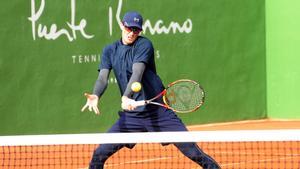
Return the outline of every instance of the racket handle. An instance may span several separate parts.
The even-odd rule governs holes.
[[[133,105],[137,107],[139,106],[143,106],[146,105],[146,101],[144,100],[139,101],[134,102],[134,104]]]

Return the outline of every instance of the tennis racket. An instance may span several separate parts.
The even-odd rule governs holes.
[[[181,113],[187,113],[196,111],[204,103],[205,95],[204,89],[196,82],[192,80],[186,79],[182,79],[171,83],[160,93],[156,96],[151,99],[147,100],[136,101],[134,106],[144,106],[148,104],[151,104],[160,106],[173,110],[174,112]],[[159,98],[162,97],[163,99],[163,104],[158,102],[154,101]]]

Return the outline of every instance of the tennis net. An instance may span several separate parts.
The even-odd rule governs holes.
[[[93,152],[100,144],[137,143],[133,149],[123,148],[108,159],[105,164],[105,169],[174,169],[200,169],[202,168],[186,157],[172,144],[163,146],[159,143],[195,142],[208,154],[214,158],[220,165],[224,169],[267,169],[278,168],[293,169],[300,168],[300,130],[250,130],[234,131],[209,131],[177,132],[159,132],[133,133],[69,134],[65,135],[3,136],[0,137],[0,168],[6,169],[17,168],[58,168],[71,169],[87,168]]]

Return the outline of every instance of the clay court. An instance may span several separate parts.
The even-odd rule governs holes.
[[[300,167],[300,141],[295,141],[249,142],[202,142],[198,144],[204,151],[214,157],[220,164],[223,169],[233,169],[242,168],[247,169],[262,168],[267,169],[278,168],[295,169]],[[1,147],[1,153],[0,166],[5,169],[16,168],[71,168],[87,168],[93,150],[98,145],[61,145],[33,146]],[[163,146],[159,144],[137,144],[132,150],[124,148],[112,156],[106,163],[105,169],[140,169],[144,168],[151,169],[194,169],[201,168],[181,154],[173,145]],[[283,129],[300,129],[300,121],[296,120],[251,120],[245,121],[222,123],[189,126],[190,131],[212,131],[237,130],[241,131],[246,130],[275,130],[279,131]]]

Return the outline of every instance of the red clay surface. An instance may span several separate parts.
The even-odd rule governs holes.
[[[197,143],[204,151],[214,157],[220,164],[223,169],[253,169],[265,169],[278,168],[295,169],[300,168],[300,142],[296,141],[288,142],[234,142]],[[29,168],[33,169],[38,168],[85,168],[87,167],[93,151],[97,145],[67,145],[63,146],[33,146],[11,147],[0,147],[0,168],[6,169],[13,168]],[[159,144],[138,144],[131,150],[125,148],[115,154],[106,162],[105,169],[181,169],[201,169],[201,168],[181,154],[173,145],[163,146]],[[235,122],[200,125],[189,126],[188,128],[193,131],[204,130],[243,130],[276,129],[300,129],[300,121],[294,120],[271,120],[254,120]]]

